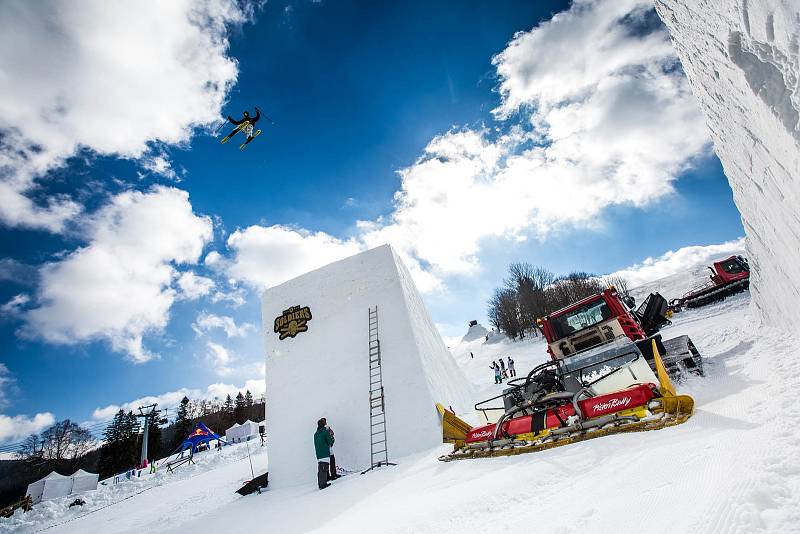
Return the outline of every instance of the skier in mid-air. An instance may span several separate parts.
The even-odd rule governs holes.
[[[243,129],[247,137],[245,142],[239,148],[243,148],[257,136],[261,133],[261,130],[254,131],[255,125],[261,116],[260,109],[255,105],[256,114],[255,117],[250,117],[249,112],[244,110],[243,114],[243,118],[237,121],[229,115],[227,118],[230,122],[236,126],[226,137],[222,139],[221,143],[225,143],[238,132]]]

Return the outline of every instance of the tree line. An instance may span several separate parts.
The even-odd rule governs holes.
[[[119,410],[106,427],[101,441],[94,438],[89,430],[70,420],[58,421],[40,433],[31,435],[23,441],[16,454],[17,460],[0,461],[0,509],[24,496],[27,485],[54,471],[68,476],[78,469],[99,473],[101,480],[133,468],[139,463],[143,436],[143,419],[130,411]],[[263,422],[265,411],[264,398],[255,399],[249,390],[243,394],[239,392],[233,399],[229,394],[224,401],[194,400],[184,397],[178,406],[174,422],[163,427],[158,419],[148,418],[148,456],[150,460],[164,458],[177,448],[192,430],[197,422],[202,422],[212,430],[224,437],[225,431],[236,423],[242,424],[248,419],[255,422]]]
[[[496,288],[487,304],[490,324],[495,328],[513,339],[522,339],[527,335],[539,335],[535,324],[537,319],[589,296],[601,292],[610,285],[614,285],[621,294],[628,294],[627,281],[620,277],[603,278],[584,272],[574,272],[561,276],[557,276],[546,268],[523,262],[517,262],[510,265],[502,286]]]

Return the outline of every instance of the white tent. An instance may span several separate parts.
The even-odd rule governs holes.
[[[26,495],[30,496],[33,504],[35,504],[41,501],[45,483],[45,478],[39,480],[28,485]]]
[[[26,493],[30,495],[34,504],[41,501],[66,496],[70,494],[73,484],[73,478],[58,474],[54,471],[44,478],[29,485]]]
[[[229,443],[233,443],[235,439],[236,433],[237,435],[237,430],[241,425],[237,424],[239,423],[235,423],[231,427],[226,430],[225,434],[225,438]]]
[[[226,430],[226,441],[233,443],[246,441],[253,439],[259,435],[259,424],[249,420],[248,420],[241,424],[234,424],[233,426]]]
[[[100,475],[87,472],[81,469],[80,469],[72,475],[73,482],[71,494],[74,494],[86,491],[95,490],[97,486]]]

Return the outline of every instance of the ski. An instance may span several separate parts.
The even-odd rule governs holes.
[[[221,144],[224,144],[229,140],[237,133],[247,126],[249,123],[249,121],[245,121],[238,125],[237,125],[233,132],[221,140]]]
[[[260,130],[256,130],[252,136],[248,138],[245,142],[240,145],[240,150],[243,150],[246,146],[248,144],[256,137],[260,134],[262,130],[258,129]]]

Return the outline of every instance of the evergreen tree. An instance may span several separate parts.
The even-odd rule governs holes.
[[[236,423],[241,424],[246,420],[246,412],[245,399],[241,392],[238,392],[235,402],[234,413],[234,418]]]
[[[156,418],[150,418],[148,426],[148,459],[159,459],[162,455],[162,433]]]
[[[188,436],[192,429],[192,422],[189,416],[189,406],[190,402],[188,397],[184,397],[178,407],[176,419],[174,425],[175,433],[172,446],[173,449],[182,443],[184,439]]]
[[[105,443],[101,448],[98,466],[101,478],[107,477],[121,471],[120,451],[121,449],[120,445],[123,422],[125,415],[123,410],[119,410],[114,416],[104,432],[104,439]]]
[[[233,425],[234,417],[234,404],[229,393],[226,397],[222,410],[223,412],[222,416],[223,426],[226,429]]]
[[[247,390],[244,398],[245,402],[245,406],[248,408],[252,407],[254,402],[253,397],[250,391],[248,390]]]

